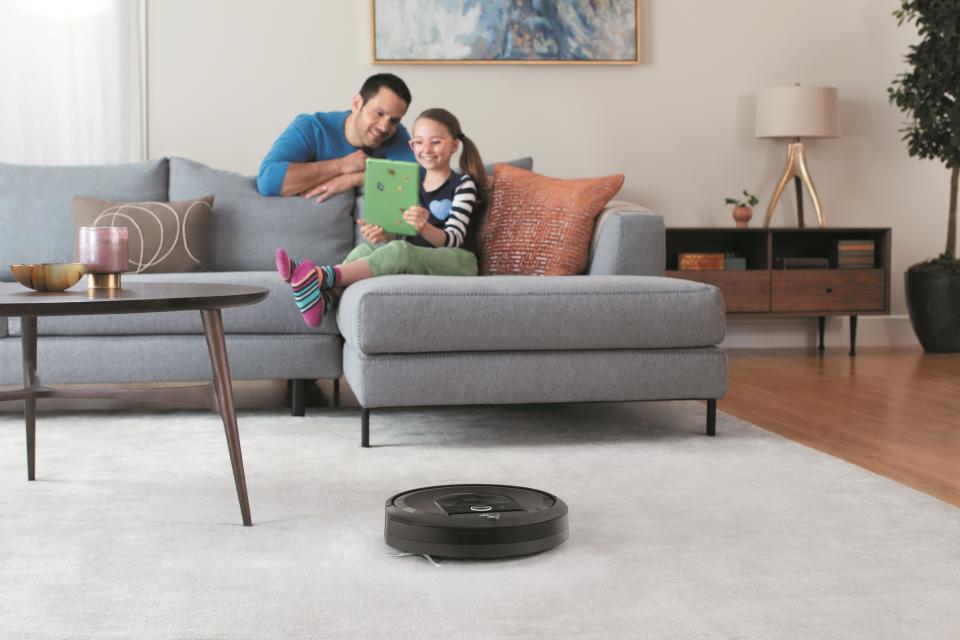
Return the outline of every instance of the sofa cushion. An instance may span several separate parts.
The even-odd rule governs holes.
[[[245,272],[212,272],[169,274],[125,274],[122,281],[125,286],[137,283],[178,282],[203,282],[229,284],[240,284],[267,288],[270,292],[267,298],[257,304],[223,309],[224,331],[229,334],[337,334],[337,326],[333,314],[326,318],[318,329],[311,329],[303,321],[294,303],[289,284],[281,280],[275,271]],[[176,334],[201,334],[203,330],[200,313],[196,311],[170,312],[143,314],[42,317],[38,319],[38,334],[50,336]],[[10,318],[10,335],[20,335],[20,323],[18,318]],[[73,290],[84,291],[87,279],[83,279]]]
[[[299,197],[261,196],[257,190],[254,178],[231,172],[214,169],[190,160],[175,157],[170,159],[170,175],[169,196],[170,200],[185,200],[211,194],[216,198],[212,218],[210,268],[215,271],[273,270],[275,249],[283,246],[295,259],[310,258],[318,264],[336,263],[343,259],[353,246],[353,221],[354,193],[350,191],[334,196],[322,204]]]
[[[605,205],[622,186],[624,178],[621,174],[600,178],[569,180],[555,179],[505,165],[497,165],[489,207],[480,238],[481,273],[485,275],[572,275],[582,273],[586,268],[595,219]]]
[[[210,224],[213,196],[206,196],[198,199],[173,202],[113,202],[94,198],[76,197],[73,202],[77,239],[80,227],[94,227],[121,226],[128,229],[130,270],[139,273],[166,273],[208,271]]]
[[[118,165],[78,166],[37,166],[0,164],[0,257],[0,280],[13,281],[8,265],[19,263],[54,262],[73,262],[75,249],[74,222],[71,207],[73,196],[83,195],[110,200],[144,201],[148,200],[161,201],[167,199],[168,163],[166,159]]]
[[[724,302],[719,288],[697,282],[652,276],[518,276],[454,277],[401,275],[370,278],[345,288],[338,313],[338,325],[346,342],[365,354],[480,351],[685,348],[717,345],[724,337]]]

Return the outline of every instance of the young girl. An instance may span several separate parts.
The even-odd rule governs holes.
[[[358,246],[338,265],[317,267],[311,260],[293,261],[282,248],[276,251],[276,265],[280,276],[292,286],[294,299],[307,325],[317,327],[325,315],[336,307],[342,288],[360,280],[380,275],[405,273],[410,274],[475,276],[478,272],[476,255],[463,247],[480,208],[481,199],[487,188],[485,171],[477,146],[464,135],[456,117],[445,109],[436,108],[423,111],[415,121],[410,146],[421,168],[420,204],[406,210],[402,218],[417,230],[419,235],[396,239],[381,228],[358,219],[363,237],[369,243]],[[462,173],[453,172],[450,165],[451,157],[463,143],[459,165]]]

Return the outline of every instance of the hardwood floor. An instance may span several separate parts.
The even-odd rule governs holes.
[[[729,352],[729,392],[718,404],[718,409],[801,443],[907,485],[960,507],[960,354],[925,354],[919,349],[860,348],[856,357],[848,357],[846,349],[836,348],[819,357],[815,350],[733,350]]]

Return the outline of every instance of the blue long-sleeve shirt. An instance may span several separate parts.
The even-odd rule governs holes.
[[[279,195],[290,162],[303,163],[340,158],[359,150],[347,141],[344,131],[345,123],[350,111],[336,112],[320,112],[313,114],[301,114],[287,127],[273,145],[262,162],[257,177],[257,188],[262,195]],[[374,151],[372,157],[398,160],[415,161],[408,144],[410,137],[403,125],[399,125],[392,138]]]

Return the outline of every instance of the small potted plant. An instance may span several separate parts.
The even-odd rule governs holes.
[[[729,197],[725,199],[725,204],[734,206],[732,214],[738,228],[747,228],[749,221],[752,217],[752,207],[756,205],[759,201],[755,195],[751,194],[746,190],[742,190],[743,199],[733,198]]]
[[[941,161],[950,172],[950,188],[945,251],[940,256],[910,266],[905,274],[907,306],[914,331],[927,352],[960,352],[960,262],[956,254],[958,182],[960,176],[960,111],[955,98],[960,94],[960,34],[956,27],[960,22],[960,0],[901,0],[899,9],[893,12],[899,24],[915,22],[921,37],[920,42],[910,47],[906,59],[909,69],[895,78],[888,90],[889,98],[909,119],[903,132],[910,156]]]

